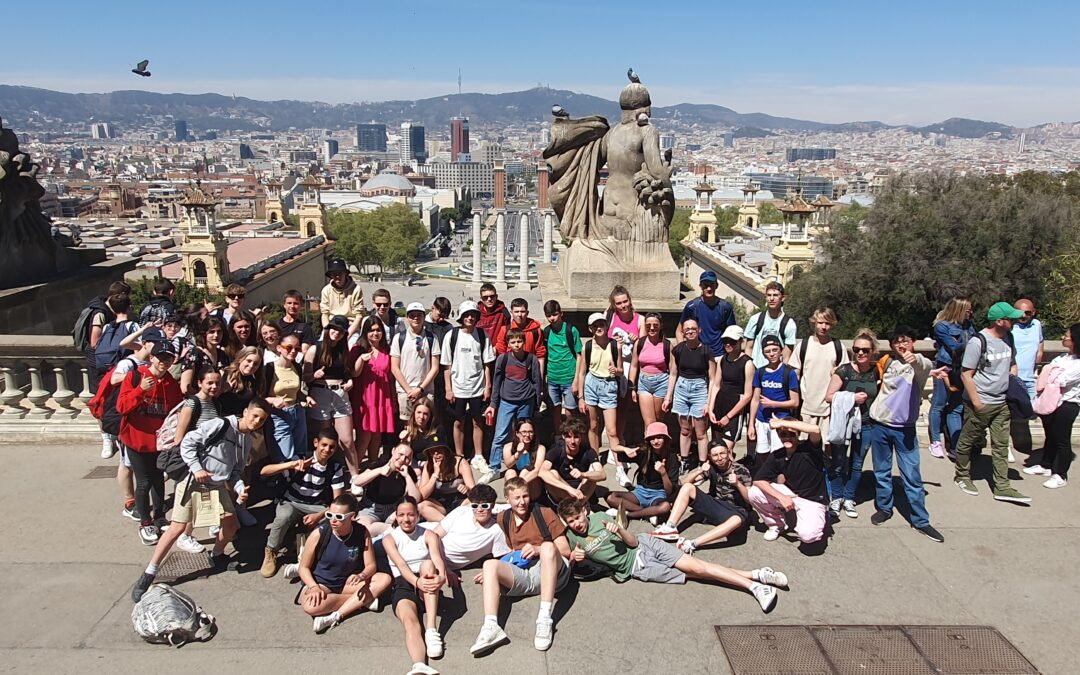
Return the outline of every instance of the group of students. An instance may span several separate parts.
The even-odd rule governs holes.
[[[888,337],[889,353],[879,355],[874,332],[860,330],[849,351],[830,335],[836,313],[823,307],[810,318],[811,335],[798,341],[796,322],[783,312],[784,288],[774,281],[766,288],[766,308],[738,327],[732,306],[718,296],[715,274],[701,274],[701,295],[687,303],[672,341],[665,334],[660,315],[635,313],[628,289],[613,288],[608,310],[588,316],[586,337],[565,319],[557,300],[544,303],[545,327],[529,316],[528,302],[518,298],[507,309],[490,283],[453,313],[448,299],[410,304],[399,318],[386,289],[375,290],[371,314],[343,263],[331,261],[320,301],[322,330],[303,323],[304,296],[291,290],[283,299],[285,315],[275,323],[244,307],[244,287],[226,288],[226,306],[175,311],[170,282],[162,281],[137,322],[129,321],[129,292],[114,287],[87,312],[88,357],[99,372],[104,457],[122,451],[119,473],[126,515],[140,521],[139,537],[156,551],[131,596],[138,601],[173,544],[191,552],[205,549],[192,535],[192,495],[213,499],[220,518],[210,559],[215,568],[229,567],[225,548],[240,526],[257,524],[245,506],[269,497],[275,502],[261,573],[275,577],[290,532],[296,527],[307,540],[284,573],[304,583],[298,601],[321,633],[355,612],[377,606],[385,592],[403,626],[414,673],[426,673],[444,648],[435,621],[441,587],[458,582],[457,570],[483,563],[485,620],[472,651],[481,654],[507,640],[496,620],[499,595],[541,595],[535,646],[551,646],[551,603],[572,573],[681,584],[688,577],[719,581],[751,592],[767,612],[787,577],[766,567],[741,572],[698,560],[697,549],[743,534],[756,514],[770,542],[788,533],[808,547],[822,544],[837,513],[857,518],[855,494],[868,450],[876,479],[874,525],[892,517],[894,455],[916,530],[940,543],[925,506],[915,428],[925,381],[935,379],[934,405],[946,399],[938,418],[954,425],[953,396],[962,388],[963,430],[948,446],[957,456],[957,485],[971,495],[970,458],[979,436],[991,429],[997,500],[1026,502],[997,471],[1003,418],[1007,452],[1009,424],[1000,374],[1021,357],[1004,339],[1028,314],[1003,302],[991,307],[984,337],[949,333],[940,316],[934,330],[940,348],[934,362],[915,352],[916,332],[900,325]],[[1066,480],[1080,389],[1079,326],[1071,327],[1063,354],[1032,384],[1032,398],[1056,391],[1057,405],[1046,414],[1047,448],[1042,463],[1023,470]],[[171,521],[165,518],[163,457],[180,455]],[[711,527],[696,538],[680,536],[688,510]],[[635,536],[626,530],[630,518],[651,521],[651,533]],[[606,487],[602,430],[618,490]],[[643,423],[640,444],[628,437],[635,406]],[[487,484],[502,476],[506,505]],[[735,444],[745,436],[748,454],[735,462]],[[678,441],[669,433],[669,414],[678,419]]]

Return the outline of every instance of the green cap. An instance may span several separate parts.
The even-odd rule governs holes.
[[[994,321],[1002,319],[1007,319],[1018,320],[1024,316],[1023,312],[1015,308],[1007,302],[1002,301],[996,303],[989,308],[987,315],[988,321]]]

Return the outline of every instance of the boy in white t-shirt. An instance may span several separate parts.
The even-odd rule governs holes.
[[[750,317],[744,330],[745,346],[745,353],[753,359],[756,368],[763,368],[768,361],[763,352],[762,339],[770,334],[780,338],[783,350],[782,359],[786,361],[791,356],[791,352],[796,342],[797,330],[795,321],[784,313],[783,308],[785,293],[783,285],[775,280],[766,285],[765,293],[766,301],[766,311],[756,313]]]
[[[482,456],[484,430],[482,420],[492,393],[492,365],[495,360],[494,347],[483,331],[478,329],[477,324],[481,315],[475,302],[467,300],[459,305],[458,319],[460,326],[447,331],[443,339],[440,358],[444,376],[446,401],[453,422],[453,433],[455,452],[458,457],[464,456],[465,424],[471,421],[473,444],[478,456]]]
[[[468,502],[451,511],[432,531],[442,539],[442,547],[448,570],[454,571],[459,570],[490,556],[497,558],[511,552],[504,533],[496,522],[493,512],[497,494],[493,487],[481,483],[468,492]],[[456,575],[449,574],[451,583],[456,582]]]

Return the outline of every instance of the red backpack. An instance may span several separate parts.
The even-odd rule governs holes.
[[[116,409],[116,403],[123,380],[114,386],[111,382],[112,376],[118,364],[113,366],[100,380],[97,392],[88,402],[87,406],[92,415],[101,422],[101,427],[103,432],[115,435],[119,434],[120,422],[120,416]],[[135,368],[131,373],[133,380],[133,386],[138,386],[141,379],[141,375],[138,370],[138,364],[132,360]]]

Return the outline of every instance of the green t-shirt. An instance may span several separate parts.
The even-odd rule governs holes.
[[[546,365],[547,370],[546,377],[547,381],[555,384],[566,385],[572,384],[576,373],[576,355],[582,353],[582,343],[579,332],[576,328],[564,321],[558,332],[553,327],[548,331]],[[568,338],[573,342],[574,348],[572,355],[568,342]]]
[[[588,529],[585,536],[579,535],[567,526],[566,532],[571,550],[579,546],[583,549],[589,559],[614,570],[614,578],[620,582],[630,580],[636,557],[636,548],[629,548],[619,536],[605,529],[605,523],[615,521],[604,513],[592,513],[588,518]]]

